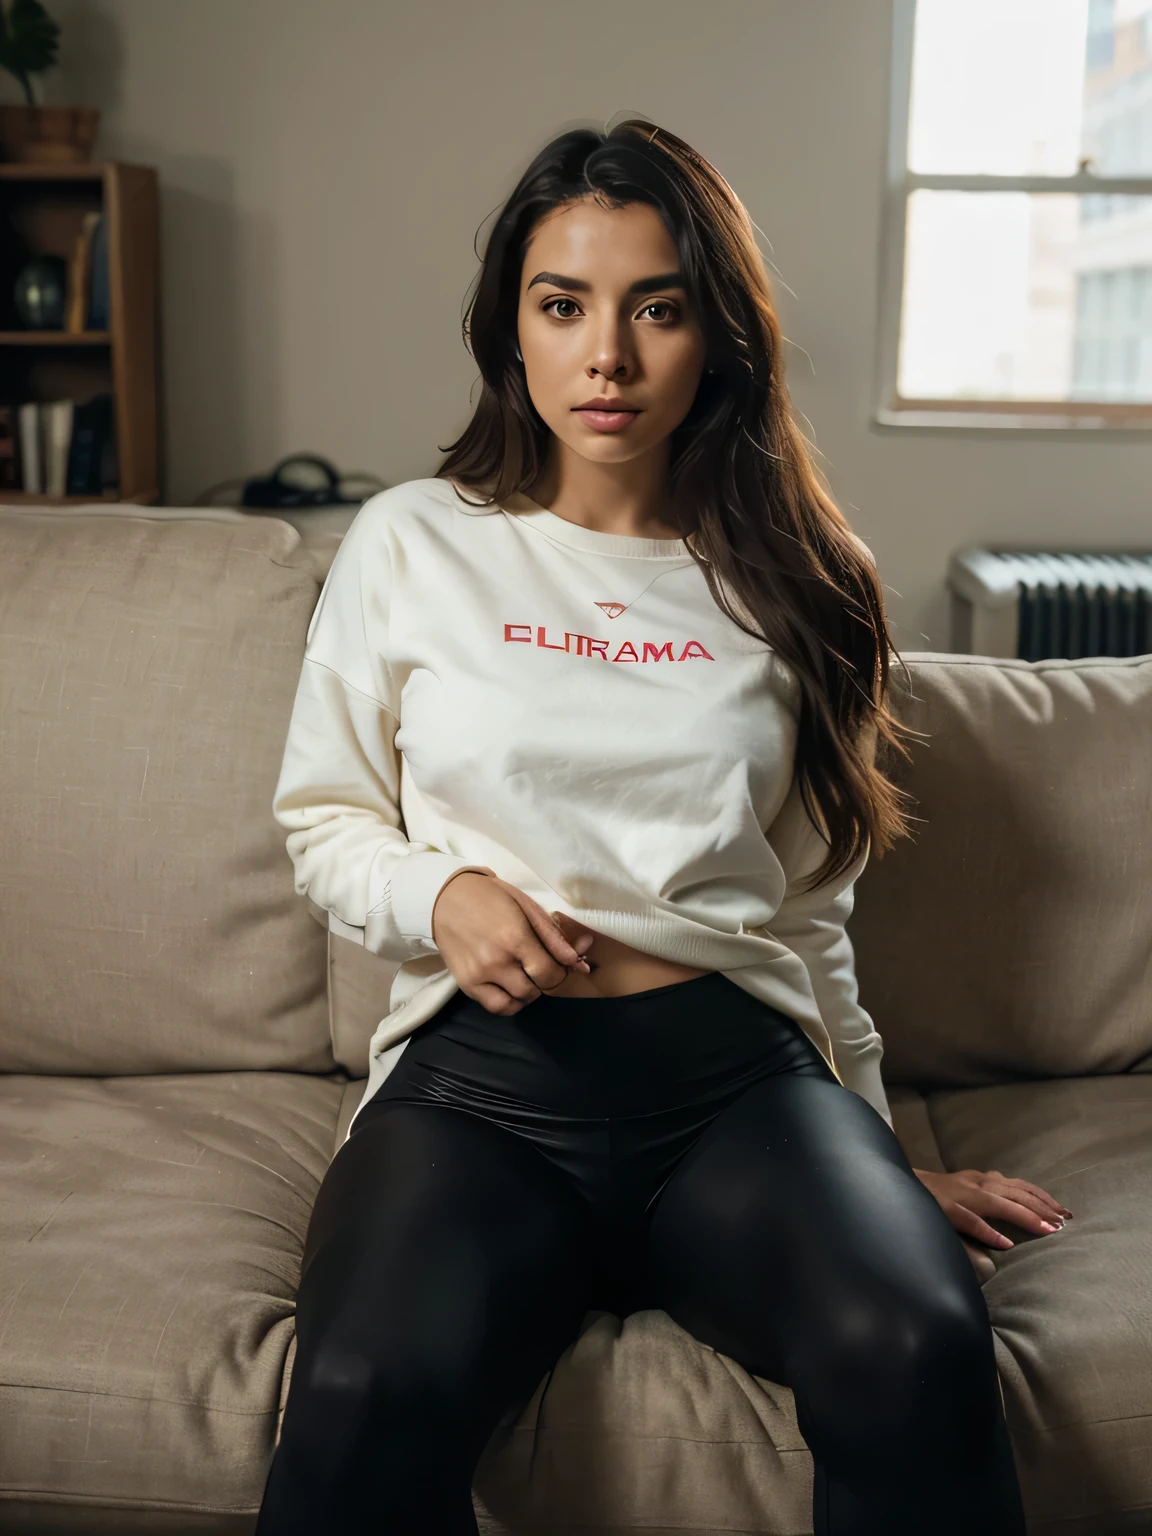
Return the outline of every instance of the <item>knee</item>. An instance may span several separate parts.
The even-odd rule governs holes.
[[[334,1444],[347,1443],[354,1427],[365,1422],[379,1403],[382,1374],[377,1365],[364,1350],[353,1343],[323,1340],[310,1358],[302,1358],[299,1351],[293,1372],[285,1418],[286,1435],[291,1424],[306,1425],[309,1439],[330,1438]]]
[[[826,1417],[842,1420],[856,1441],[871,1431],[883,1437],[897,1424],[904,1433],[914,1424],[941,1429],[940,1414],[959,1421],[969,1415],[995,1372],[994,1348],[988,1316],[961,1297],[892,1298],[887,1305],[871,1300],[842,1306],[836,1318],[807,1349],[797,1372],[807,1402]]]
[[[431,1425],[447,1426],[465,1407],[475,1376],[475,1353],[468,1340],[448,1328],[434,1334],[415,1333],[400,1326],[383,1330],[378,1323],[355,1338],[342,1331],[317,1340],[308,1356],[295,1363],[285,1418],[285,1432],[290,1418],[307,1423],[309,1440],[352,1447],[365,1435],[374,1439],[385,1432],[395,1443],[410,1425],[426,1436]]]

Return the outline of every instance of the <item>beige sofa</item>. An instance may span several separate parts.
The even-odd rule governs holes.
[[[0,510],[0,1530],[7,1532],[248,1533],[254,1523],[293,1360],[293,1299],[311,1202],[362,1090],[369,1034],[386,1009],[392,967],[324,929],[293,889],[291,865],[270,807],[307,627],[323,572],[292,526],[274,517],[104,508],[99,514]],[[918,836],[864,871],[852,920],[862,997],[886,1039],[885,1071],[898,1134],[916,1167],[996,1169],[1040,1183],[1075,1212],[1064,1231],[996,1252],[984,1282],[1031,1533],[1106,1536],[1152,1531],[1152,656],[1040,664],[915,652],[893,680],[899,716],[930,735],[900,780],[917,798]],[[702,1347],[657,1310],[624,1318],[593,1311],[526,1409],[505,1416],[476,1471],[476,1508],[487,1533],[799,1533],[810,1531],[811,1466],[789,1391]]]

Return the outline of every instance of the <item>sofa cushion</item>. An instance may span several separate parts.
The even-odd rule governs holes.
[[[1017,1246],[994,1254],[996,1273],[982,1288],[997,1335],[998,1357],[1011,1431],[1029,1514],[1029,1530],[1069,1536],[1096,1536],[1146,1527],[1152,1504],[1152,1130],[1152,1076],[1121,1075],[928,1094],[928,1112],[944,1164],[948,1169],[994,1170],[1041,1186],[1074,1213],[1061,1232],[1039,1237],[997,1222]]]
[[[0,922],[0,1071],[100,1074],[207,1070],[332,1070],[323,935],[295,892],[292,866],[271,808],[309,622],[320,589],[291,527],[275,518],[167,516],[0,510]]]
[[[0,1076],[0,1529],[81,1530],[104,1510],[113,1529],[158,1531],[173,1530],[251,1530],[275,1440],[285,1360],[294,1331],[294,1300],[311,1206],[332,1153],[343,1088],[338,1081],[303,1074],[195,1074],[106,1079]]]
[[[343,1091],[343,1096],[337,1118],[334,1135],[333,1157],[343,1144],[352,1118],[362,1099],[366,1086],[366,1079],[360,1078],[347,1083]]]
[[[906,652],[910,682],[893,666],[892,708],[899,720],[929,737],[910,742],[911,765],[896,757],[886,771],[912,798],[913,836],[872,857],[859,880],[848,930],[855,949],[861,1000],[884,1040],[883,1080],[929,1088],[1040,1078],[1152,1070],[1152,948],[1149,912],[1152,866],[1152,656],[1034,661]]]
[[[1030,1531],[1037,1536],[1105,1536],[1144,1529],[1152,1498],[1152,1277],[1152,1077],[1129,1076],[939,1092],[918,1103],[906,1089],[893,1093],[893,1116],[902,1144],[948,1169],[979,1168],[1038,1183],[1075,1212],[1062,1232],[1037,1237],[1005,1221],[994,1222],[1016,1245],[991,1252],[996,1269],[983,1286]],[[583,1329],[519,1415],[508,1416],[487,1446],[474,1479],[484,1536],[507,1536],[529,1530],[573,1536],[591,1529],[620,1536],[710,1536],[719,1531],[778,1535],[811,1529],[812,1462],[796,1422],[793,1393],[700,1344],[657,1309],[619,1318],[605,1311],[586,1315]],[[929,1125],[940,1151],[937,1159],[926,1142]]]
[[[329,989],[333,1051],[338,1064],[353,1077],[367,1077],[370,1065],[369,1046],[377,1027],[390,1010],[390,991],[399,965],[340,935],[331,934],[329,940]]]

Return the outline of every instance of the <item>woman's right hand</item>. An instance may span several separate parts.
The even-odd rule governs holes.
[[[576,935],[570,942],[553,917],[522,890],[496,876],[466,870],[452,877],[439,892],[432,913],[433,942],[463,992],[494,1014],[512,1016],[547,990],[558,986],[572,968],[589,975],[591,968],[583,956],[594,942],[595,932],[564,914],[565,926]]]

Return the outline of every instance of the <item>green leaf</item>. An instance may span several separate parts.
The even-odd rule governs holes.
[[[29,74],[42,72],[56,64],[60,29],[39,0],[11,0],[6,9],[0,3],[0,66],[16,77],[27,91]]]

